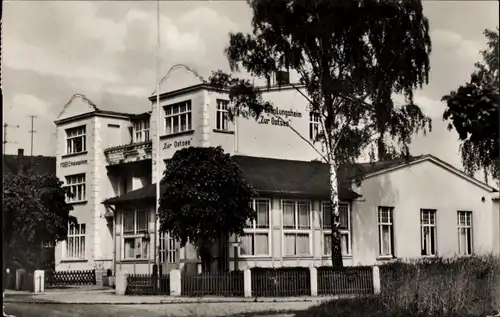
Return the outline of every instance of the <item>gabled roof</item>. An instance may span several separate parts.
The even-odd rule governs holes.
[[[128,107],[124,108],[123,104],[112,105],[108,104],[104,106],[98,106],[89,98],[83,94],[74,94],[66,103],[54,123],[59,124],[93,116],[113,117],[127,119],[140,119],[149,117],[151,111],[147,108],[140,105],[136,107]],[[61,118],[66,111],[73,105],[76,99],[82,101],[77,106],[83,106],[87,107],[89,111],[76,114],[72,116]],[[128,108],[133,111],[121,111],[125,109]]]
[[[302,161],[263,158],[247,156],[233,156],[233,158],[240,167],[249,184],[262,196],[328,200],[330,196],[329,193],[329,173],[328,165],[323,163]],[[104,202],[106,204],[122,204],[141,201],[155,200],[156,196],[155,184],[151,184],[137,190],[129,192],[121,196],[109,199]],[[339,199],[345,201],[350,201],[360,196],[346,186],[339,186]]]
[[[488,191],[493,192],[498,192],[498,189],[494,188],[485,183],[474,178],[450,164],[430,154],[425,155],[417,156],[407,159],[403,159],[390,161],[359,164],[366,168],[366,173],[364,177],[365,179],[405,167],[416,164],[426,161],[429,161],[470,182]],[[369,166],[373,166],[372,170]]]
[[[329,200],[329,166],[325,163],[266,158],[237,155],[231,157],[238,163],[249,183],[262,195],[269,195],[275,197],[295,197],[309,199],[313,198]],[[425,161],[430,161],[471,182],[491,192],[496,192],[494,188],[469,176],[451,165],[431,155],[423,155],[406,158],[358,164],[342,167],[338,169],[339,200],[349,201],[358,198],[359,194],[350,189],[350,185],[356,174],[362,173],[364,179],[390,172],[397,169],[405,167]],[[145,200],[154,200],[156,196],[155,184],[109,199],[103,203],[110,204],[119,204]]]
[[[320,162],[313,162],[289,160],[256,157],[235,155],[233,158],[239,165],[248,181],[253,187],[261,193],[276,196],[292,196],[307,198],[329,199],[330,193],[329,169],[328,165]],[[352,200],[360,196],[348,187],[340,185],[339,188],[339,200]]]
[[[28,156],[8,155],[3,155],[3,169],[4,175],[13,175],[17,174],[21,172],[25,174],[31,172],[38,175],[56,175],[56,157],[38,156]]]

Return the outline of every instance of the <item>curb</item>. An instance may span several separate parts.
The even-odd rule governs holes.
[[[4,303],[40,304],[65,305],[158,305],[187,304],[222,304],[233,303],[237,304],[246,303],[273,303],[277,304],[282,303],[307,303],[318,304],[324,301],[332,300],[332,298],[318,299],[307,299],[299,300],[301,299],[277,300],[259,300],[257,299],[251,300],[190,300],[174,301],[170,300],[150,301],[117,302],[105,301],[101,302],[97,301],[91,302],[67,302],[44,299],[28,298],[30,299],[9,299],[5,298]]]

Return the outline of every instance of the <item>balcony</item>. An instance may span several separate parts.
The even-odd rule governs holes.
[[[145,142],[135,143],[124,145],[117,146],[103,150],[105,155],[108,165],[115,165],[128,163],[151,159],[152,157],[152,141],[147,141]]]

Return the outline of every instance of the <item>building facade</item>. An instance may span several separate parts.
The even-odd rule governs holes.
[[[151,97],[151,111],[135,114],[118,113],[100,109],[84,96],[77,95],[72,98],[56,121],[58,133],[57,174],[75,194],[72,203],[80,225],[69,229],[69,241],[59,244],[56,251],[57,270],[86,269],[96,267],[140,273],[150,273],[154,263],[159,263],[163,271],[178,268],[188,271],[200,269],[195,247],[188,245],[182,248],[166,234],[159,233],[155,215],[156,201],[156,181],[166,168],[164,161],[172,157],[177,150],[191,146],[220,146],[236,160],[249,182],[260,194],[250,202],[258,214],[257,220],[250,224],[242,237],[231,237],[228,246],[214,250],[215,256],[225,254],[230,269],[252,266],[321,266],[331,264],[331,224],[328,200],[328,165],[319,162],[321,150],[319,143],[313,148],[300,137],[313,140],[318,132],[319,123],[309,110],[306,100],[291,85],[268,89],[263,95],[277,107],[257,119],[238,117],[232,123],[228,118],[229,97],[216,91],[193,76],[189,87],[179,87],[175,77],[186,75],[174,73],[166,83],[158,106],[155,97]],[[409,160],[360,164],[367,176],[359,187],[343,179],[339,188],[343,260],[345,265],[368,265],[399,258],[496,252],[500,251],[498,192],[434,157],[426,154]],[[159,148],[156,143],[157,117],[161,117]],[[156,164],[156,153],[160,156],[160,163]]]

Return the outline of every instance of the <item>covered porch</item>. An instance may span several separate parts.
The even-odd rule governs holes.
[[[321,163],[271,159],[242,156],[234,156],[246,179],[258,194],[254,201],[268,201],[267,207],[257,213],[266,229],[260,230],[253,225],[248,231],[264,231],[267,235],[266,241],[257,239],[252,244],[266,242],[270,247],[260,248],[267,254],[250,254],[258,249],[248,245],[249,241],[231,237],[222,246],[214,246],[214,260],[226,262],[225,267],[230,270],[256,266],[281,266],[297,263],[301,266],[323,261],[324,255],[321,250],[324,236],[321,231],[321,236],[315,232],[322,229],[320,223],[322,202],[329,200],[329,188],[328,165]],[[147,273],[151,270],[156,262],[164,273],[174,269],[181,269],[189,271],[198,271],[200,263],[195,247],[189,244],[183,248],[166,234],[158,233],[159,224],[156,219],[156,184],[151,184],[107,200],[103,203],[114,210],[116,224],[115,249],[117,269],[125,269],[132,273]],[[303,255],[289,256],[284,245],[283,217],[285,208],[298,208],[303,205],[310,216],[308,231],[309,246]],[[357,193],[344,186],[339,186],[339,199],[346,204],[359,197]],[[261,204],[254,202],[254,208],[260,208]],[[292,216],[291,222],[299,221]],[[249,251],[248,247],[255,250]]]

